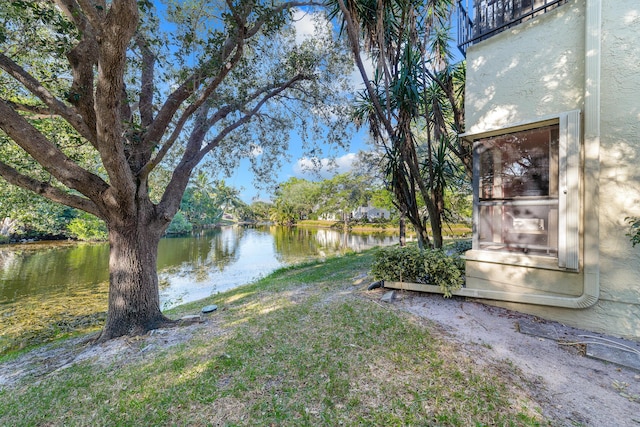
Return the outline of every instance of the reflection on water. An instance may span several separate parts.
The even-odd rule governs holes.
[[[358,251],[377,246],[388,245],[394,243],[394,237],[379,235],[357,235],[339,232],[335,230],[279,227],[272,226],[257,228],[227,227],[206,232],[187,238],[165,239],[161,242],[158,263],[161,299],[164,309],[186,302],[197,300],[238,286],[268,274],[280,267],[329,256],[341,254],[347,251]],[[176,251],[182,254],[189,253],[188,258],[176,263]]]
[[[276,257],[272,235],[262,230],[237,227],[226,227],[201,233],[188,238],[176,238],[164,239],[160,244],[158,264],[162,307],[168,308],[178,304],[203,298],[215,293],[241,285],[270,272],[283,265]],[[176,257],[186,252],[194,255],[177,262]]]
[[[158,257],[161,301],[163,309],[182,303],[196,300],[246,283],[268,274],[280,267],[353,250],[358,251],[372,247],[393,244],[398,238],[377,234],[356,234],[324,229],[270,227],[259,228],[225,227],[206,231],[186,237],[166,238],[160,242]],[[11,316],[13,304],[31,304],[35,306],[52,301],[65,300],[71,308],[74,294],[93,292],[100,298],[105,298],[106,286],[108,279],[108,244],[67,244],[37,243],[0,247],[0,327],[4,317]]]
[[[51,243],[47,242],[18,245],[8,245],[0,246],[0,304],[18,301],[22,298],[35,296],[41,299],[46,299],[55,295],[71,293],[80,289],[91,288],[102,282],[108,281],[108,257],[109,249],[107,244],[87,244]]]

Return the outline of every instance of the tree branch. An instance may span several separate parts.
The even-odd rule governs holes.
[[[208,86],[207,96],[215,90],[224,79],[231,69],[242,57],[242,39],[236,36],[227,38],[221,50],[220,58],[212,58],[195,71],[173,92],[169,96],[160,109],[154,120],[148,128],[143,138],[145,147],[149,148],[157,144],[165,133],[168,126],[175,114],[189,96],[193,95],[203,83],[206,74],[205,70],[212,68],[212,66],[219,59],[221,63],[225,63],[225,66],[221,67],[218,74]],[[196,105],[191,105],[185,110],[178,121],[176,127],[180,132],[184,124],[188,119],[207,98],[201,95]],[[230,61],[227,61],[228,56],[235,50],[236,53]],[[174,142],[176,138],[170,138],[169,148]],[[145,170],[149,168],[145,164]]]
[[[160,109],[153,122],[149,127],[144,137],[146,147],[153,147],[161,138],[175,114],[189,96],[193,95],[205,82],[207,75],[206,70],[212,69],[216,62],[224,65],[220,67],[217,75],[211,76],[210,81],[206,85],[206,89],[195,102],[184,110],[175,128],[180,132],[184,124],[218,87],[227,75],[242,58],[244,45],[244,41],[254,36],[272,16],[292,7],[305,6],[322,6],[323,2],[309,1],[298,1],[286,2],[272,9],[253,24],[250,29],[246,29],[247,17],[238,15],[227,1],[236,22],[236,29],[234,34],[226,39],[217,58],[212,58],[200,67],[179,87],[169,96]],[[172,136],[155,158],[161,160],[175,142],[176,138]],[[149,173],[159,162],[155,160],[144,166],[145,173]],[[233,58],[229,58],[233,53]]]
[[[187,120],[205,103],[208,98],[224,79],[233,67],[242,57],[242,45],[240,44],[236,47],[236,52],[232,59],[228,61],[229,66],[222,67],[219,74],[215,77],[211,83],[207,85],[207,89],[191,104],[185,110],[181,115],[170,137],[163,145],[155,157],[142,167],[138,174],[141,176],[147,176],[163,159],[177,140]],[[159,139],[169,123],[163,123],[163,120],[170,120],[169,114],[173,115],[184,100],[190,95],[189,84],[196,81],[195,74],[194,75],[170,96],[163,106],[160,112],[156,117],[148,132],[145,136],[146,144],[150,144],[157,138]]]
[[[139,101],[139,108],[142,126],[146,128],[153,122],[153,101],[154,79],[154,68],[156,57],[148,46],[146,41],[139,32],[135,37],[135,41],[142,55],[141,86]]]
[[[0,161],[0,175],[9,183],[33,192],[55,202],[79,209],[94,215],[100,217],[100,212],[96,204],[88,199],[67,193],[56,187],[48,183],[40,181],[22,174],[15,169]]]
[[[89,23],[93,28],[97,35],[101,35],[103,24],[106,5],[104,0],[76,0],[84,15]],[[113,1],[111,8],[112,11],[117,5],[118,1]]]
[[[198,162],[209,152],[219,145],[220,142],[229,134],[233,131],[251,120],[259,111],[266,102],[293,86],[297,82],[307,79],[304,75],[298,74],[285,83],[276,87],[269,91],[263,90],[261,93],[267,92],[257,104],[242,117],[224,129],[210,142],[200,150],[196,158]]]
[[[30,113],[30,118],[41,119],[51,117],[52,113],[51,109],[45,106],[39,105],[32,105],[21,103],[13,102],[15,101],[5,100],[8,105],[15,110],[23,112]]]
[[[52,144],[22,116],[15,111],[5,101],[0,101],[0,128],[19,146],[41,165],[59,181],[70,189],[75,189],[94,201],[99,199],[101,193],[108,189],[109,185],[99,177],[82,168],[69,158],[59,149]]]
[[[216,114],[205,123],[198,131],[199,138],[194,138],[189,141],[189,148],[184,154],[180,163],[177,167],[158,206],[159,211],[165,212],[178,208],[174,204],[177,198],[171,196],[185,187],[189,176],[194,167],[201,161],[203,157],[216,147],[232,132],[250,121],[259,111],[267,101],[293,86],[297,82],[305,79],[305,76],[299,74],[276,87],[264,88],[252,95],[251,99],[257,99],[261,94],[265,94],[256,104],[253,108],[240,118],[223,129],[208,143],[196,152],[195,147],[201,147],[202,142],[208,131],[216,121]]]
[[[84,28],[89,24],[85,16],[81,11],[80,7],[75,0],[52,0],[63,12],[67,18],[71,21],[79,28]]]
[[[37,97],[50,109],[49,113],[53,112],[63,118],[72,126],[85,138],[95,146],[95,140],[94,135],[83,119],[73,108],[68,106],[54,96],[37,80],[10,58],[0,52],[0,68],[10,75],[32,94]],[[14,103],[14,106],[19,105]]]
[[[121,120],[125,65],[127,60],[126,51],[138,25],[138,9],[136,0],[114,0],[101,24],[101,35],[98,45],[98,72],[96,78],[95,103],[97,142],[102,162],[109,177],[115,197],[119,200],[118,204],[121,209],[128,210],[133,208],[136,191],[136,183],[129,165],[125,151],[123,124]],[[96,20],[98,15],[93,16]],[[85,7],[83,2],[83,11]]]
[[[57,5],[76,26],[81,36],[77,45],[65,55],[72,69],[73,81],[67,95],[68,102],[75,106],[89,129],[90,138],[86,138],[97,148],[96,122],[94,106],[94,68],[97,64],[97,55],[98,47],[94,29],[87,17],[76,0],[54,0]]]

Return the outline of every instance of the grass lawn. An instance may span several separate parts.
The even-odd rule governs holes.
[[[146,338],[122,340],[140,356],[104,364],[90,359],[38,378],[28,378],[10,387],[0,388],[0,425],[23,426],[72,426],[79,425],[140,426],[178,425],[201,426],[356,426],[529,426],[546,424],[516,382],[520,375],[506,362],[491,366],[474,364],[473,355],[446,340],[434,325],[381,302],[365,289],[369,283],[366,275],[372,260],[372,251],[281,270],[259,281],[168,312],[171,317],[197,313],[203,305],[216,304],[220,307],[205,323],[187,327],[193,337],[175,346],[147,350]]]

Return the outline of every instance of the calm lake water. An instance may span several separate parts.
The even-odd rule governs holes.
[[[260,228],[223,227],[186,237],[166,238],[160,242],[158,258],[161,304],[163,309],[202,298],[252,281],[281,267],[323,257],[397,243],[398,238],[380,234],[356,234],[327,229],[269,227]],[[11,316],[16,306],[31,305],[41,307],[49,301],[51,306],[72,305],[75,299],[92,295],[106,300],[108,276],[108,244],[42,243],[0,246],[0,317]]]

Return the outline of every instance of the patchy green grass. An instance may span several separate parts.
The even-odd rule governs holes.
[[[519,376],[510,366],[477,366],[469,355],[444,340],[423,320],[377,302],[365,290],[368,283],[362,280],[371,262],[371,252],[280,270],[255,283],[171,310],[170,315],[177,317],[200,309],[205,304],[216,303],[220,308],[207,323],[198,327],[195,337],[177,346],[149,352],[145,358],[106,366],[84,361],[44,377],[40,381],[26,380],[13,387],[0,389],[0,425],[45,425],[50,426],[103,425],[136,426],[140,425],[305,426],[367,425],[376,426],[436,425],[441,426],[532,426],[541,424],[532,405],[510,379]]]

